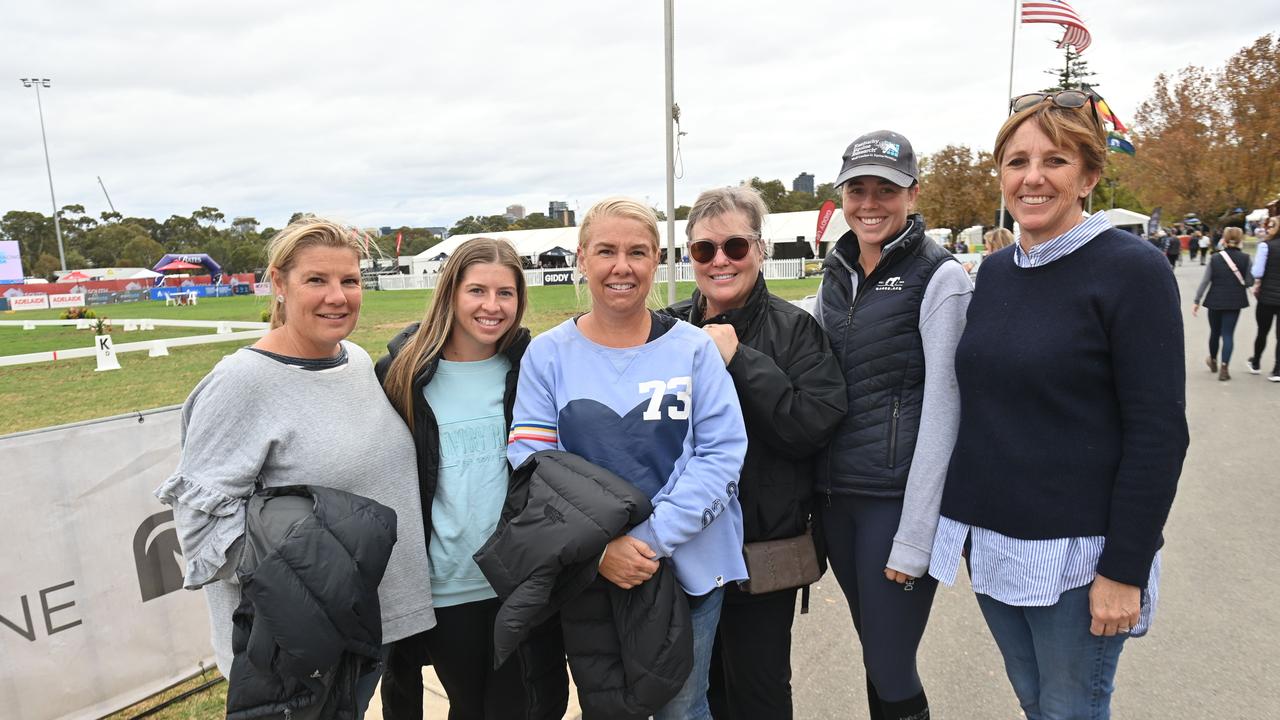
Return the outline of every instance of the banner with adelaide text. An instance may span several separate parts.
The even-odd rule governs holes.
[[[0,715],[9,720],[45,720],[53,718],[97,718],[138,701],[212,663],[207,612],[202,593],[182,590],[182,561],[171,511],[150,494],[173,471],[178,461],[180,408],[172,408],[0,437],[0,466],[7,469],[0,491],[0,627]]]

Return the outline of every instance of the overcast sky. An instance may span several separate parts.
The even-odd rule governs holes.
[[[161,219],[208,205],[279,228],[293,211],[317,212],[366,226],[448,226],[467,214],[501,214],[509,203],[546,213],[548,200],[564,200],[581,213],[602,196],[627,193],[664,207],[663,11],[659,0],[562,0],[527,2],[224,0],[219,2],[0,0],[0,160],[0,213],[13,209],[50,211],[35,94],[17,80],[29,76],[52,77],[53,87],[41,92],[58,204],[82,203],[93,216],[109,208],[97,179],[100,175],[118,212]],[[863,132],[886,127],[905,134],[923,155],[953,142],[988,150],[1006,110],[1013,1],[896,3],[676,0],[675,93],[682,112],[683,178],[676,182],[676,204],[690,204],[700,190],[756,176],[789,182],[803,170],[831,182],[846,144]],[[1156,75],[1194,64],[1215,68],[1260,35],[1280,31],[1280,4],[1273,0],[1112,2],[1073,0],[1093,34],[1085,56],[1105,97],[1124,122],[1150,93]],[[1019,25],[1013,83],[1014,95],[1053,83],[1043,71],[1062,62],[1057,25]]]

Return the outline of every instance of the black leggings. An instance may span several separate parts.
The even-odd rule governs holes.
[[[493,627],[500,603],[496,598],[434,609],[437,623],[434,628],[394,643],[382,680],[381,698],[384,720],[423,720],[423,701],[422,666],[431,664],[449,699],[449,720],[560,720],[567,705],[568,682],[558,620],[554,618],[533,630],[528,639],[497,670],[493,666]]]
[[[1262,362],[1262,355],[1266,348],[1267,338],[1274,319],[1277,342],[1275,368],[1280,371],[1280,305],[1272,305],[1259,303],[1256,307],[1257,334],[1254,343],[1253,360],[1260,369]]]
[[[732,585],[726,587],[711,663],[708,699],[715,720],[790,720],[793,716],[791,678],[791,635],[798,589],[791,589],[755,596],[749,595]]]
[[[1234,341],[1233,337],[1240,311],[1239,309],[1226,309],[1222,310],[1208,309],[1208,318],[1210,327],[1209,352],[1211,357],[1218,358],[1219,340],[1221,339],[1222,354],[1221,361],[1224,365],[1229,363],[1233,350]]]
[[[924,690],[916,667],[916,654],[928,620],[937,582],[927,575],[905,586],[886,578],[884,572],[903,507],[902,499],[885,499],[856,496],[832,496],[829,507],[825,496],[814,503],[819,506],[829,563],[847,600],[862,648],[863,661],[870,686],[883,701],[893,702],[913,698]]]

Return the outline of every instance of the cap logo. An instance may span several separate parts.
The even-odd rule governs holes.
[[[898,159],[900,155],[901,144],[886,140],[865,140],[854,145],[847,155],[846,160],[855,161],[870,158],[887,158]]]
[[[886,140],[883,140],[878,143],[879,148],[883,154],[896,158],[899,156],[900,149],[900,145]]]

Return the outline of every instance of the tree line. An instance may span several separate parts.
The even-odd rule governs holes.
[[[1108,166],[1091,200],[1094,209],[1120,206],[1147,214],[1159,206],[1170,223],[1190,212],[1216,226],[1243,219],[1236,216],[1273,201],[1280,195],[1280,60],[1280,37],[1267,34],[1235,53],[1218,70],[1192,66],[1156,78],[1151,96],[1138,107],[1130,124],[1135,156],[1109,152]],[[165,253],[206,252],[231,272],[260,272],[266,263],[265,247],[276,228],[262,227],[254,217],[227,217],[217,208],[204,206],[186,216],[174,215],[163,221],[104,212],[97,219],[87,215],[83,206],[74,203],[58,210],[68,267],[149,267]],[[930,226],[958,230],[974,225],[992,223],[1000,202],[996,168],[991,153],[961,145],[948,145],[921,160],[919,209]],[[60,266],[52,218],[39,212],[13,210],[0,217],[0,239],[18,241],[26,274],[50,278]],[[817,186],[815,194],[787,190],[782,181],[753,177],[745,182],[758,190],[772,213],[817,210],[825,200],[839,201],[838,191],[829,182]],[[540,212],[515,221],[506,215],[468,216],[456,222],[447,234],[494,233],[561,226],[561,222]],[[372,239],[371,254],[394,256],[396,234],[402,237],[400,255],[418,254],[442,239],[425,228],[401,227],[384,237]],[[1078,57],[1068,59],[1052,90],[1075,87],[1092,74]],[[675,220],[686,219],[690,208],[685,204],[675,209]]]

